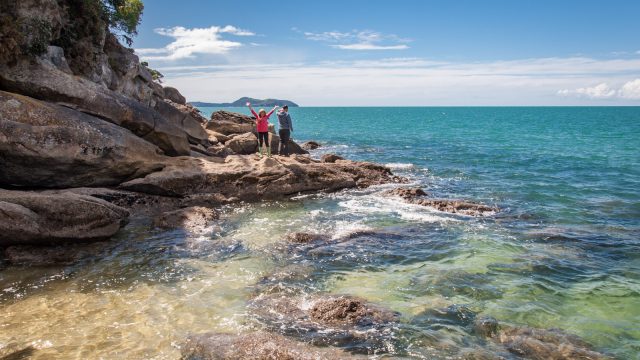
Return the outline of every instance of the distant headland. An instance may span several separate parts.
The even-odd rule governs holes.
[[[190,102],[192,106],[201,107],[241,107],[245,106],[246,102],[250,102],[254,107],[267,107],[287,105],[290,107],[296,107],[300,106],[293,102],[288,100],[270,99],[258,99],[247,97],[242,97],[234,102],[228,103],[219,103],[197,102],[199,101]]]

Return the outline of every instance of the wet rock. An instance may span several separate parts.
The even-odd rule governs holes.
[[[397,320],[398,314],[382,308],[376,307],[366,303],[365,299],[347,296],[322,298],[315,301],[309,312],[310,318],[315,321],[329,325],[355,325],[366,326],[376,324],[391,322]]]
[[[404,199],[410,200],[419,197],[428,195],[425,191],[419,188],[396,188],[385,193],[386,195],[391,196],[398,196]]]
[[[180,93],[178,89],[171,87],[166,86],[164,89],[165,98],[170,100],[178,104],[184,105],[186,104],[186,100],[184,96]]]
[[[299,232],[293,232],[295,233],[290,233],[285,236],[285,240],[292,243],[304,243],[302,244],[329,239],[325,235],[307,233]]]
[[[498,212],[498,208],[476,203],[473,203],[461,200],[437,199],[426,198],[426,192],[418,188],[399,188],[383,193],[388,196],[397,196],[403,198],[407,203],[433,208],[440,211],[471,216],[482,216],[492,214]]]
[[[292,360],[306,360],[339,359],[354,358],[349,354],[335,348],[317,348],[304,343],[291,340],[281,335],[261,331],[257,332],[237,335],[218,333],[208,333],[189,337],[182,347],[182,360],[205,360],[224,359],[251,360],[255,359]]]
[[[156,146],[134,135],[127,130],[98,118],[64,107],[39,101],[28,97],[0,91],[0,152],[3,158],[2,172],[0,170],[0,184],[49,188],[116,185],[122,182],[145,175],[162,168],[164,159]]]
[[[334,163],[339,160],[344,160],[344,158],[338,155],[334,154],[324,154],[321,158],[321,162],[326,163]]]
[[[214,209],[197,206],[190,207],[167,212],[154,219],[154,226],[165,229],[169,229],[182,228],[190,232],[202,232],[215,220],[219,218],[219,214]]]
[[[605,355],[592,350],[591,346],[576,336],[567,334],[557,329],[546,330],[523,327],[515,327],[511,328],[501,328],[496,340],[512,353],[530,359],[538,360],[549,359],[611,359]]]
[[[89,196],[76,194],[69,192],[61,192],[57,194],[46,194],[31,192],[0,190],[0,246],[17,245],[47,245],[68,242],[84,242],[101,240],[109,238],[128,222],[129,211],[100,199]]]
[[[362,299],[349,296],[316,295],[310,298],[286,296],[280,294],[260,295],[250,303],[249,308],[256,319],[274,331],[287,335],[296,337],[316,345],[330,345],[346,347],[350,352],[371,354],[389,351],[392,341],[390,337],[392,325],[400,318],[397,313],[371,304]]]
[[[252,156],[226,156],[224,163],[215,162],[203,159],[185,158],[172,158],[166,161],[167,166],[161,171],[121,184],[121,189],[165,196],[183,196],[198,193],[217,193],[228,198],[234,197],[241,200],[254,201],[265,199],[277,199],[302,192],[315,191],[334,191],[345,188],[385,183],[393,180],[388,168],[360,162],[343,161],[338,164],[324,164],[302,156],[298,156],[287,158],[283,157],[259,160]]]
[[[315,141],[308,141],[302,144],[301,143],[301,148],[305,150],[314,150],[322,146],[321,145],[321,144]]]
[[[499,328],[498,322],[495,318],[491,317],[482,317],[475,320],[474,325],[474,333],[482,337],[493,337],[497,335]]]
[[[258,146],[258,140],[256,136],[252,133],[243,133],[245,134],[234,135],[230,140],[225,143],[225,146],[232,150],[234,152],[238,154],[247,155],[256,153]]]

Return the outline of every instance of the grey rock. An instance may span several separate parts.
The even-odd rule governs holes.
[[[76,194],[69,192],[63,192],[56,194],[46,194],[31,192],[0,190],[0,246],[17,245],[48,245],[69,242],[86,242],[106,239],[112,236],[127,223],[129,214],[127,210],[100,199],[89,196]]]

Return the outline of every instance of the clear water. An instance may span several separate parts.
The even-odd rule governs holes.
[[[621,359],[639,358],[640,345],[640,108],[291,108],[296,140],[314,139],[326,145],[312,155],[333,152],[354,159],[384,163],[437,197],[462,198],[499,206],[503,211],[487,219],[459,217],[404,204],[379,194],[393,185],[321,195],[302,196],[289,201],[224,207],[221,223],[203,236],[153,229],[147,219],[135,219],[113,242],[91,245],[98,254],[69,266],[42,268],[8,267],[0,270],[0,348],[33,346],[33,358],[178,358],[180,345],[188,334],[210,331],[238,332],[260,327],[246,308],[247,301],[263,290],[263,277],[291,264],[308,267],[312,277],[301,283],[285,282],[281,285],[305,293],[323,292],[357,295],[403,314],[393,357],[455,358],[466,348],[483,345],[462,325],[436,326],[438,320],[422,321],[427,310],[462,304],[479,315],[492,315],[500,321],[543,328],[560,328],[584,338],[599,350]],[[320,255],[282,249],[282,237],[289,231],[323,232],[337,238],[360,229],[378,230],[382,233],[359,243],[329,247]],[[202,108],[206,116],[216,109]]]

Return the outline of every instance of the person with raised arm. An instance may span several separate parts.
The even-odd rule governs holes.
[[[250,110],[256,119],[256,125],[258,134],[259,148],[258,152],[261,159],[263,155],[262,147],[264,142],[266,146],[266,152],[268,157],[271,157],[271,150],[269,142],[269,128],[268,130],[269,123],[268,119],[277,108],[279,106],[275,106],[272,110],[267,113],[264,109],[260,109],[257,114],[251,106],[250,102],[247,102],[246,105]]]

